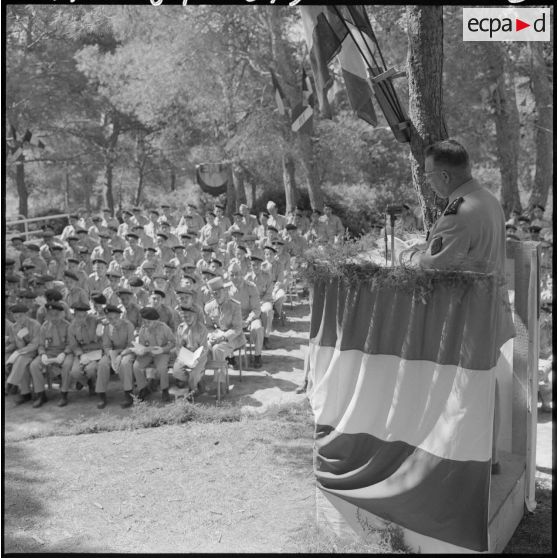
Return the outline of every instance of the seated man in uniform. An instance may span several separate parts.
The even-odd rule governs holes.
[[[162,393],[162,402],[170,402],[168,370],[170,353],[175,346],[176,340],[174,332],[164,323],[160,321],[158,311],[151,307],[144,307],[140,313],[143,320],[137,339],[137,344],[132,350],[136,355],[133,367],[134,376],[139,390],[139,396],[142,400],[147,393],[146,369],[151,366],[155,368],[149,368],[152,379],[159,376]]]
[[[62,376],[61,390],[69,382],[70,372],[73,362],[73,355],[69,345],[69,331],[70,323],[63,318],[64,308],[60,302],[53,301],[46,304],[46,320],[41,326],[39,333],[39,341],[38,354],[31,363],[30,368],[34,392],[36,397],[33,407],[37,408],[47,401],[45,390],[45,378],[43,373],[47,367],[54,366],[58,374]]]
[[[206,282],[214,299],[205,305],[206,325],[209,331],[208,341],[213,360],[224,362],[226,358],[233,356],[234,350],[244,345],[245,341],[240,303],[231,299],[228,294],[229,284],[225,284],[223,277],[215,277]],[[225,394],[225,379],[219,374],[215,381],[221,383],[220,391]]]
[[[255,284],[258,290],[259,297],[261,302],[260,314],[264,330],[263,349],[269,349],[269,336],[271,332],[274,312],[273,305],[273,282],[271,276],[268,272],[263,271],[261,266],[263,259],[256,254],[251,257],[251,272],[245,275],[245,279]]]
[[[125,396],[125,400],[121,408],[126,408],[132,405],[133,375],[133,367],[134,356],[129,349],[132,345],[134,338],[134,325],[129,321],[121,318],[122,310],[115,305],[107,305],[104,309],[108,323],[104,328],[102,339],[103,355],[98,365],[97,374],[96,391],[99,395],[100,401],[98,405],[99,410],[106,406],[106,392],[110,376],[111,367],[122,380]]]
[[[243,329],[250,331],[250,340],[254,347],[254,358],[251,364],[258,369],[262,366],[261,358],[264,336],[264,329],[260,317],[260,299],[257,287],[253,282],[244,279],[239,264],[233,262],[228,269],[229,278],[233,284],[229,289],[229,296],[240,303],[243,323]]]
[[[205,391],[203,377],[209,349],[208,342],[208,332],[203,322],[203,316],[199,314],[199,309],[193,305],[181,305],[181,318],[182,320],[177,329],[176,341],[177,357],[173,369],[173,375],[176,380],[180,382],[187,382],[191,393],[194,396]],[[183,347],[194,353],[201,347],[203,347],[201,354],[190,364],[184,363],[180,358],[179,350]]]

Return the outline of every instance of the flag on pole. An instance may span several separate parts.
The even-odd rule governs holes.
[[[302,69],[301,90],[301,102],[297,104],[292,114],[292,123],[291,128],[293,132],[298,132],[306,134],[311,134],[313,129],[313,90],[311,81],[304,68]]]
[[[280,85],[275,75],[274,71],[270,67],[270,72],[273,86],[275,99],[277,104],[278,110],[283,117],[287,112],[288,103]]]
[[[366,65],[355,43],[349,35],[348,25],[338,14],[334,6],[301,6],[300,9],[310,56],[310,60],[318,93],[318,100],[323,113],[325,108],[330,113],[327,92],[334,82],[327,66],[336,54],[342,69],[342,74],[345,82],[350,104],[357,116],[375,127],[377,120],[372,101],[372,92],[368,80]]]

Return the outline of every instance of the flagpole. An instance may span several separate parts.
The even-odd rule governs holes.
[[[337,15],[342,22],[351,38],[352,39],[369,70],[369,79],[372,72],[372,68],[369,62],[359,44],[356,40],[349,26],[346,21],[342,16],[339,10],[335,4],[334,7]],[[377,86],[381,87],[387,100],[395,114],[400,118],[403,116],[399,114],[399,111],[396,105],[390,97],[387,91],[382,87],[382,83],[380,81]],[[371,51],[370,47],[367,43],[363,37],[363,40],[366,45],[373,62],[376,66],[380,67]],[[362,31],[359,29],[360,33],[362,37]]]

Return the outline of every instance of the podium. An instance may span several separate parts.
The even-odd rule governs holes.
[[[320,271],[312,288],[310,339],[308,362],[310,368],[308,393],[315,417],[314,465],[317,482],[316,502],[318,526],[345,538],[368,537],[376,532],[397,529],[407,547],[416,552],[502,552],[522,517],[525,507],[534,508],[538,342],[538,283],[539,249],[536,243],[508,242],[506,286],[495,278],[466,272],[461,274],[431,271],[405,272],[378,280],[373,270],[351,268],[350,273]],[[501,475],[490,475],[495,379],[498,378],[500,427],[498,439]]]

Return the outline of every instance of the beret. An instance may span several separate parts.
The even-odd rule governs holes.
[[[285,226],[286,230],[296,230],[297,228],[297,226],[291,223],[290,223]]]
[[[11,238],[11,241],[18,240],[22,241],[23,243],[25,240],[25,236],[21,235],[16,235]]]
[[[79,264],[79,259],[72,257],[68,258],[67,257],[67,262],[70,263],[74,263]]]
[[[112,251],[113,255],[115,253],[123,253],[124,251],[123,249],[119,248],[113,248]]]
[[[96,215],[97,216],[93,216],[91,220],[93,221],[91,222],[98,222],[102,221],[102,218],[100,216]]]
[[[276,232],[278,232],[278,229],[277,228],[273,226],[269,226],[268,229],[269,230]]]
[[[78,228],[75,230],[76,234],[83,233],[88,233],[88,231],[84,228]]]
[[[196,278],[193,275],[185,273],[184,272],[183,277],[184,279],[188,278],[189,279],[195,284],[197,282]]]
[[[159,314],[157,310],[155,308],[151,307],[145,307],[140,310],[140,314],[142,318],[149,320],[158,320],[159,318]]]
[[[163,291],[159,289],[154,289],[151,294],[153,294],[161,296],[162,298],[166,298],[166,293]]]
[[[79,241],[79,237],[78,237],[75,235],[71,235],[67,237],[67,240],[68,242],[73,241]]]
[[[267,245],[265,247],[264,245],[264,250],[270,250],[274,252],[275,254],[277,251],[273,246]]]
[[[144,283],[141,278],[137,277],[134,277],[129,280],[129,285],[133,287],[139,287],[143,286]]]
[[[48,302],[44,305],[47,310],[51,309],[60,311],[64,310],[64,306],[59,302],[55,301],[50,301],[52,302]]]
[[[246,246],[242,245],[238,245],[238,249],[245,252],[246,253],[248,253],[248,250]]]
[[[116,313],[121,314],[122,312],[122,310],[116,306],[112,305],[106,305],[104,309],[104,312],[108,314],[109,313]]]
[[[36,267],[30,259],[27,259],[22,262],[21,267],[22,270],[28,269],[32,269]]]
[[[183,312],[190,312],[196,314],[198,313],[198,310],[193,306],[186,306],[181,304],[180,307]]]
[[[176,293],[179,294],[188,294],[193,296],[195,294],[195,290],[190,286],[180,286],[176,289]]]
[[[72,305],[72,309],[76,311],[89,311],[90,309],[89,305],[85,304],[81,302],[78,302]]]
[[[74,273],[66,270],[64,273],[64,276],[70,278],[74,280],[79,281],[79,280],[78,276]]]
[[[121,288],[116,291],[117,296],[118,295],[133,295],[133,293],[130,289],[126,288]]]
[[[231,234],[234,235],[244,236],[244,232],[238,229],[235,229],[231,231]]]
[[[10,312],[13,313],[26,313],[29,309],[25,304],[19,303],[9,307]]]
[[[208,246],[204,246],[203,248],[202,246],[202,252],[212,252],[213,250],[212,248]]]
[[[166,240],[168,239],[168,235],[164,233],[160,232],[159,234],[158,232],[156,236],[164,238]]]
[[[106,261],[104,259],[100,258],[96,258],[92,260],[93,265],[94,264],[97,263],[101,263],[105,265],[108,265]]]
[[[256,261],[263,262],[263,259],[261,257],[254,255],[250,257],[251,261]]]
[[[37,252],[40,251],[40,247],[35,243],[31,241],[27,241],[23,243],[27,248]]]
[[[128,238],[130,237],[138,239],[139,237],[136,233],[132,232],[128,232],[126,235],[126,238]]]
[[[223,266],[223,264],[219,259],[215,258],[214,257],[211,261],[211,263],[214,263],[221,267]]]
[[[156,209],[152,209],[148,211],[150,212],[148,213],[152,213],[155,214],[159,216],[160,214],[158,210]]]
[[[91,299],[94,303],[101,304],[106,304],[107,301],[105,296],[101,293],[92,293],[91,295]]]
[[[35,299],[37,296],[35,292],[31,290],[27,290],[22,292],[21,292],[19,296],[22,298],[33,299]]]
[[[11,274],[12,275],[6,275],[6,281],[9,283],[19,283],[20,279],[15,275]]]
[[[55,289],[47,289],[44,294],[46,299],[49,301],[58,301],[62,300],[63,296],[61,292]]]
[[[64,247],[62,245],[58,244],[55,244],[49,248],[52,250],[64,250]]]

